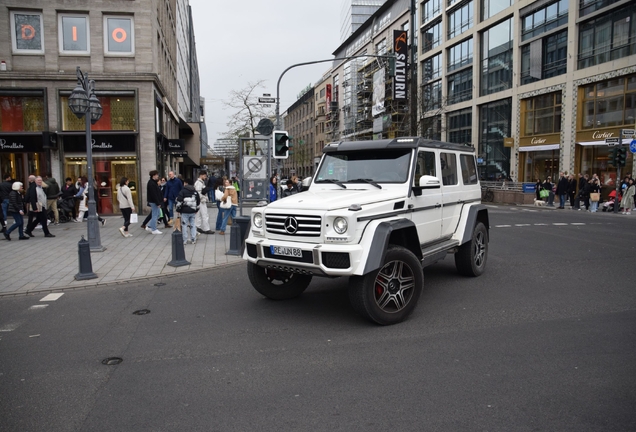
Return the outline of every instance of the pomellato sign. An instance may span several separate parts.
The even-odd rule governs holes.
[[[92,150],[96,152],[135,152],[135,135],[102,135],[92,134]],[[63,139],[65,152],[86,152],[86,141],[85,136],[77,135],[79,136],[65,136]]]
[[[41,134],[39,135],[29,135],[25,136],[7,135],[0,135],[0,152],[7,153],[34,152],[39,152],[43,151],[43,139]]]
[[[185,151],[185,140],[183,139],[169,139],[164,141],[164,151],[167,152],[180,152]]]

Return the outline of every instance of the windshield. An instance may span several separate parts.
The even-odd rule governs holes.
[[[314,183],[327,183],[335,181],[343,183],[367,183],[371,182],[386,183],[406,183],[409,170],[411,149],[397,149],[395,150],[338,152],[326,154],[319,170],[315,177]]]

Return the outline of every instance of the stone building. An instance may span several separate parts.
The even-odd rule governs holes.
[[[145,188],[149,170],[158,169],[165,175],[167,170],[179,167],[178,160],[165,156],[185,157],[187,150],[180,133],[187,121],[178,107],[177,0],[143,0],[131,2],[92,1],[84,4],[55,0],[30,2],[27,9],[19,0],[5,0],[0,7],[0,27],[5,28],[5,36],[0,41],[0,174],[10,173],[13,178],[24,182],[30,173],[40,175],[50,172],[59,180],[68,177],[74,179],[87,174],[85,123],[73,115],[68,106],[68,98],[77,82],[76,67],[80,67],[95,83],[95,91],[103,108],[102,118],[92,126],[93,170],[98,190],[97,201],[99,214],[119,213],[116,186],[123,175],[130,179],[134,198],[140,210],[145,210]],[[198,90],[198,72],[195,85]]]

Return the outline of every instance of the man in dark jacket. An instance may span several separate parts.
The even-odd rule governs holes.
[[[580,172],[578,175],[578,191],[574,199],[574,209],[580,210],[580,200],[582,199],[582,195],[586,184],[587,182],[583,175]]]
[[[170,171],[168,176],[170,176],[164,187],[164,202],[167,202],[169,215],[169,219],[173,219],[173,209],[175,200],[178,195],[183,188],[183,184],[181,180],[175,176],[174,172]]]
[[[188,243],[188,226],[190,230],[191,243],[195,245],[196,241],[197,232],[195,224],[196,214],[199,210],[201,202],[199,194],[194,188],[192,179],[185,179],[183,189],[181,190],[176,198],[176,211],[181,214],[181,228],[184,245]]]
[[[28,178],[28,186],[26,190],[25,195],[24,201],[27,206],[29,216],[27,226],[31,225],[33,219],[37,216],[36,213],[31,210],[31,205],[28,203],[35,203],[37,200],[36,184],[35,183],[36,176],[31,174]]]
[[[557,184],[556,189],[556,193],[559,197],[560,203],[558,209],[564,209],[568,188],[568,180],[564,173],[560,171],[560,177]]]
[[[7,221],[9,200],[12,189],[12,182],[10,174],[5,174],[3,181],[0,185],[0,201],[2,206],[3,220]],[[3,227],[4,230],[4,224]]]
[[[47,198],[47,207],[53,211],[54,215],[54,221],[55,225],[59,225],[59,214],[57,204],[58,199],[61,194],[59,185],[54,177],[53,178],[51,173],[47,173],[44,177],[45,191]]]
[[[154,170],[149,172],[150,178],[147,184],[147,198],[151,208],[152,216],[150,221],[146,230],[151,232],[153,234],[162,234],[162,232],[157,229],[157,223],[159,216],[159,210],[163,201],[163,195],[160,186],[158,185],[159,175],[158,171]]]

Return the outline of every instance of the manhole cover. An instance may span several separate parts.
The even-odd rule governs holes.
[[[147,309],[143,309],[135,311],[134,310],[133,314],[138,315],[142,315],[149,314],[151,311]]]
[[[164,286],[167,284],[163,283],[159,282],[161,283],[156,283],[153,285],[158,287],[160,286]]]
[[[102,364],[107,365],[116,365],[120,364],[123,360],[122,358],[116,357],[110,357],[103,360],[102,359]]]

